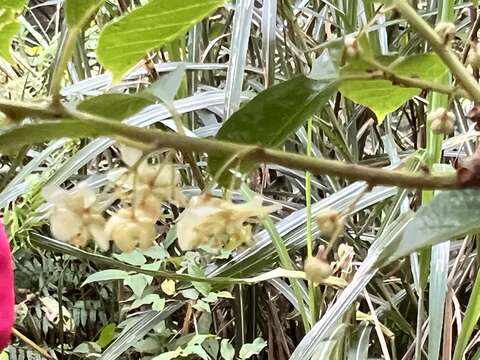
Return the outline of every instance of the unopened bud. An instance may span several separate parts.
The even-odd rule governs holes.
[[[317,257],[308,257],[304,263],[304,271],[308,280],[319,283],[323,282],[326,279],[331,275],[331,267],[326,261],[322,260]]]
[[[340,214],[338,211],[327,209],[320,212],[317,216],[316,220],[319,230],[326,236],[331,236],[343,226],[340,219]]]
[[[438,134],[449,134],[453,130],[455,118],[453,113],[448,111],[444,108],[438,108],[428,116],[428,120],[433,133]]]
[[[476,68],[480,67],[480,46],[476,41],[475,43],[471,43],[469,51],[467,55],[467,57],[466,62],[471,65],[471,66]]]
[[[344,243],[343,243],[341,244],[340,244],[337,251],[339,258],[343,258],[344,257],[353,255],[354,252],[353,247],[350,246]]]
[[[345,47],[345,51],[348,58],[355,58],[360,52],[360,47],[356,38],[356,37],[351,36],[347,36],[344,41]]]
[[[450,22],[441,22],[437,24],[435,28],[435,32],[440,36],[442,40],[445,45],[449,44],[454,38],[455,37],[456,29],[454,24]]]

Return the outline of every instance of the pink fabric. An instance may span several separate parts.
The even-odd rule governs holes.
[[[12,258],[8,238],[4,226],[0,221],[0,352],[7,346],[10,340],[15,317],[15,305],[14,282],[12,262]]]

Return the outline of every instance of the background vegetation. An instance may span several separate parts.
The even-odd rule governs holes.
[[[16,338],[0,359],[182,359],[427,359],[479,359],[480,278],[477,235],[480,204],[476,123],[478,119],[480,48],[476,39],[480,24],[477,2],[445,0],[412,1],[328,0],[195,0],[82,0],[44,1],[0,0],[0,115],[4,124],[0,136],[0,206],[10,234],[16,269],[17,305]],[[54,186],[73,188],[83,181],[101,192],[112,186],[112,175],[124,166],[120,142],[150,152],[166,148],[175,149],[171,157],[181,175],[181,191],[187,198],[205,192],[240,204],[261,193],[266,204],[278,205],[279,211],[252,223],[254,242],[248,246],[217,249],[207,246],[186,253],[178,247],[176,225],[183,206],[162,202],[154,246],[145,250],[100,252],[93,244],[81,250],[52,236],[44,190]],[[332,248],[326,259],[333,266],[330,275],[317,283],[304,279],[303,260],[325,247]],[[344,230],[332,236],[314,220],[328,208],[341,214]],[[114,201],[108,208],[111,213],[120,206]]]

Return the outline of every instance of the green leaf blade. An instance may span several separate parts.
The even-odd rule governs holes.
[[[121,76],[136,64],[147,52],[159,47],[180,36],[188,30],[192,25],[201,20],[212,12],[222,4],[224,0],[208,0],[204,1],[192,0],[152,0],[147,4],[106,26],[100,35],[97,52],[100,62],[113,73],[114,80],[118,80]]]
[[[335,92],[337,88],[337,80],[314,80],[301,75],[263,91],[226,121],[217,134],[216,138],[221,140],[254,145],[261,145],[267,147],[277,147],[282,145],[306,120],[310,116],[321,108]],[[212,174],[216,174],[223,166],[228,159],[220,156],[211,156],[209,160],[209,169]],[[229,184],[229,173],[224,173],[220,180],[222,184]],[[252,164],[245,164],[241,169],[245,172],[251,168]]]
[[[478,221],[480,217],[480,207],[477,206],[480,202],[480,189],[473,189],[458,190],[442,192],[435,196],[429,204],[419,209],[414,218],[406,228],[401,241],[395,247],[391,260],[405,256],[419,249],[446,241],[471,232],[477,231],[480,227]]]
[[[10,50],[11,44],[13,39],[20,29],[20,25],[17,20],[13,19],[13,20],[6,21],[2,24],[2,16],[0,16],[0,57],[4,58],[7,61],[12,64],[14,62]]]
[[[67,0],[65,7],[66,19],[67,23],[70,28],[81,29],[85,26],[87,22],[91,19],[100,7],[104,2],[104,0]]]
[[[13,64],[14,62],[11,56],[10,50],[11,44],[15,35],[19,32],[20,28],[20,23],[16,19],[16,15],[22,12],[26,4],[26,0],[0,0],[0,57]]]
[[[122,120],[134,115],[146,107],[155,103],[155,99],[151,96],[136,94],[138,95],[122,94],[104,94],[85,100],[76,107],[80,111],[110,119],[118,120]]]
[[[367,107],[373,111],[377,117],[379,123],[382,123],[386,115],[396,110],[412,97],[418,95],[421,90],[417,88],[406,87],[395,85],[390,81],[373,79],[362,79],[360,80],[347,80],[342,82],[339,89],[344,96],[359,104]],[[426,53],[428,54],[416,55],[401,59],[391,56],[385,56],[375,59],[384,66],[388,66],[396,75],[414,78],[434,82],[439,82],[442,77],[448,73],[448,69],[438,57],[432,53]],[[349,76],[362,75],[368,75],[373,70],[372,66],[361,60],[355,60],[340,70],[341,77],[349,78]]]
[[[258,355],[263,349],[267,347],[267,342],[261,338],[256,338],[253,343],[248,344],[244,344],[240,350],[240,351],[239,355],[240,359],[248,359],[255,355]]]
[[[471,336],[480,318],[480,273],[477,273],[476,279],[473,288],[469,301],[462,324],[461,330],[456,343],[453,359],[455,360],[459,360],[463,359],[464,353],[470,341]]]
[[[3,9],[8,9],[12,10],[16,12],[21,12],[23,9],[26,3],[26,0],[0,0],[0,10]]]
[[[122,280],[128,277],[128,273],[126,271],[114,269],[108,269],[110,270],[105,270],[94,273],[91,275],[83,282],[82,287],[88,284],[96,282],[107,281],[118,280]]]

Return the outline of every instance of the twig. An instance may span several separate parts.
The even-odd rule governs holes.
[[[435,82],[412,77],[403,76],[395,73],[394,68],[389,67],[382,64],[376,60],[368,56],[360,55],[362,60],[376,70],[368,74],[348,75],[341,80],[367,80],[371,79],[376,80],[388,80],[392,82],[392,84],[407,87],[412,87],[426,90],[430,90],[449,95],[457,95],[470,98],[470,94],[459,88],[447,84],[443,84]],[[357,79],[354,77],[360,77]]]
[[[338,161],[313,158],[298,154],[267,148],[261,146],[240,144],[216,140],[189,137],[154,129],[145,129],[126,125],[115,121],[92,115],[78,112],[70,112],[65,109],[61,109],[61,117],[73,124],[75,120],[78,126],[86,126],[94,128],[99,135],[116,136],[120,142],[124,139],[132,140],[149,146],[152,150],[160,148],[171,148],[176,150],[211,154],[228,157],[240,153],[245,154],[244,159],[255,161],[259,163],[272,163],[303,171],[307,170],[316,175],[327,175],[334,176],[352,181],[365,181],[371,186],[381,185],[405,188],[428,189],[456,189],[466,187],[458,181],[455,173],[447,172],[433,173],[411,173],[400,170],[391,170],[381,169]],[[19,113],[28,114],[30,104],[17,104]],[[14,106],[10,102],[0,101],[0,112],[6,107],[12,112]],[[48,108],[41,111],[37,108],[32,114],[35,118],[36,113],[44,115]],[[15,128],[2,134],[2,136],[7,136],[22,128]],[[59,117],[58,109],[51,110],[53,116]],[[27,138],[23,140],[27,143],[35,141],[34,139]],[[65,136],[63,133],[58,136]]]
[[[380,69],[371,73],[364,74],[346,75],[341,77],[341,81],[370,80],[384,80],[391,81],[393,85],[399,85],[397,86],[416,88],[426,90],[430,90],[449,95],[457,95],[470,98],[470,94],[466,93],[465,90],[457,88],[453,86],[440,84],[438,83],[398,75],[393,72],[386,72]]]
[[[389,5],[393,5],[400,13],[407,22],[431,45],[433,49],[448,67],[453,75],[463,87],[471,96],[471,98],[477,102],[480,102],[480,86],[472,75],[468,71],[457,57],[445,44],[443,40],[425,20],[423,20],[409,4],[406,0],[389,0]]]
[[[30,339],[16,329],[14,327],[12,330],[14,336],[15,336],[25,343],[34,350],[36,351],[45,358],[48,359],[53,359],[53,358],[46,350],[42,348]]]

